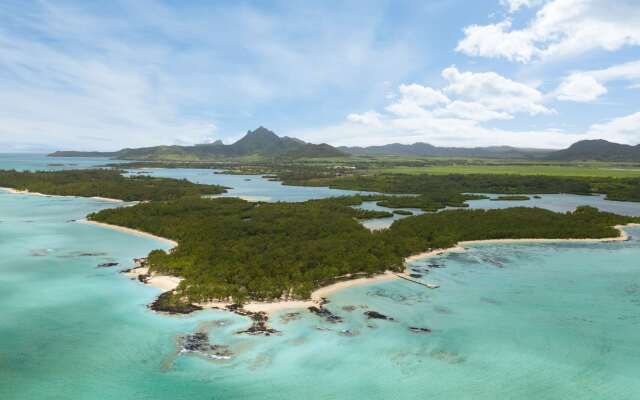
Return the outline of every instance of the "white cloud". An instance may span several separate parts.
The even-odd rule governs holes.
[[[636,113],[626,116],[613,119],[605,123],[592,125],[588,132],[588,136],[595,138],[602,138],[613,141],[632,144],[636,144],[640,143],[640,112],[636,112]]]
[[[513,115],[506,112],[495,111],[488,108],[482,104],[477,102],[469,102],[457,100],[448,104],[447,104],[445,108],[441,108],[434,111],[433,115],[437,117],[447,117],[472,120],[480,122],[494,120],[502,120],[513,119]]]
[[[485,121],[500,119],[504,120],[513,118],[513,114],[526,113],[530,115],[547,114],[553,111],[543,105],[544,97],[542,93],[535,88],[506,78],[493,72],[481,73],[461,72],[454,66],[442,70],[442,75],[448,84],[440,89],[436,89],[418,84],[400,85],[398,89],[399,95],[391,98],[396,100],[387,106],[385,110],[397,117],[408,118],[424,117],[433,118],[458,118],[466,120]]]
[[[397,88],[398,95],[391,98],[391,103],[385,107],[386,114],[371,110],[361,114],[349,114],[345,123],[317,130],[292,132],[293,135],[301,135],[308,140],[318,140],[347,145],[382,144],[393,142],[411,143],[417,141],[427,141],[438,145],[459,146],[517,143],[538,147],[553,147],[565,143],[566,136],[554,129],[536,132],[514,132],[482,126],[487,121],[512,119],[518,114],[539,115],[553,112],[542,104],[545,98],[541,92],[535,88],[506,78],[493,72],[482,73],[462,72],[452,66],[441,71],[447,83],[440,89],[415,84],[401,85]]]
[[[613,66],[605,69],[588,71],[584,72],[601,82],[605,82],[619,80],[640,81],[640,60],[638,60]]]
[[[617,65],[604,69],[574,72],[565,78],[556,91],[557,99],[564,100],[582,102],[593,101],[608,91],[603,84],[612,81],[626,80],[632,82],[631,89],[640,84],[640,60]]]
[[[614,4],[609,0],[551,0],[546,2],[529,23],[521,29],[512,29],[512,22],[508,19],[496,24],[470,26],[464,29],[465,37],[458,44],[456,50],[467,55],[498,58],[502,57],[512,61],[527,63],[534,59],[557,56],[561,57],[574,55],[595,49],[613,51],[625,46],[640,45],[640,9],[636,0],[617,0]],[[510,9],[517,6],[516,10],[523,5],[518,2],[509,2]]]
[[[507,7],[509,12],[513,13],[517,11],[521,8],[525,7],[529,8],[541,3],[544,0],[500,0],[500,2],[503,6]]]
[[[494,72],[479,73],[467,72],[460,73],[457,68],[452,66],[443,70],[442,75],[449,83],[444,92],[461,100],[476,102],[481,104],[489,110],[500,111],[510,113],[518,113],[523,112],[532,115],[551,113],[552,111],[543,105],[544,97],[536,88],[506,78]]]
[[[382,115],[374,111],[368,111],[360,114],[354,113],[347,115],[347,120],[351,122],[358,123],[365,125],[377,127],[378,126],[382,126],[382,120],[381,122]]]
[[[399,91],[403,99],[413,102],[420,106],[429,106],[441,103],[447,103],[450,101],[441,91],[428,87],[416,84],[411,84],[407,85],[403,84],[399,86]]]
[[[584,73],[574,73],[565,79],[558,88],[556,95],[559,100],[579,102],[589,102],[596,99],[603,94],[607,93],[607,89],[592,76]]]

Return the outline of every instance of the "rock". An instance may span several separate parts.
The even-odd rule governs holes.
[[[136,266],[137,267],[146,267],[147,265],[147,258],[134,258],[134,263]]]
[[[199,353],[207,358],[218,359],[230,359],[233,354],[227,345],[216,345],[218,344],[211,345],[207,334],[200,332],[197,333],[189,334],[178,336],[178,342],[181,353]]]
[[[288,322],[301,319],[301,313],[299,312],[289,312],[291,313],[286,313],[281,316],[280,319],[282,323],[288,323]]]
[[[385,315],[382,314],[375,311],[367,311],[363,313],[369,319],[377,319],[393,321],[394,319]]]
[[[268,317],[265,312],[251,312],[240,308],[236,308],[235,312],[241,315],[249,316],[253,321],[252,325],[248,329],[236,332],[236,334],[240,334],[259,335],[268,336],[278,334],[280,334],[280,332],[272,328],[267,325]]]
[[[429,328],[419,327],[417,327],[412,326],[408,328],[409,330],[410,331],[416,333],[430,333],[433,331]]]
[[[106,263],[99,264],[98,263],[97,268],[106,268],[113,267],[119,265],[119,263],[115,262],[108,262]]]
[[[321,301],[319,307],[313,306],[309,307],[308,310],[313,313],[320,317],[325,318],[325,320],[331,323],[339,323],[344,322],[340,316],[334,314],[329,310],[322,306],[327,303]]]
[[[195,311],[202,310],[202,307],[184,301],[180,299],[176,300],[173,292],[169,291],[162,294],[148,307],[155,311],[168,313],[173,314],[188,314]]]

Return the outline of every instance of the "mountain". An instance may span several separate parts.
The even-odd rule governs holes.
[[[339,149],[347,153],[354,155],[386,155],[409,156],[433,156],[456,157],[504,158],[519,158],[538,157],[548,153],[552,150],[518,148],[507,146],[496,146],[471,148],[455,147],[439,147],[426,143],[420,142],[408,145],[396,143],[380,146],[358,147],[340,147]]]
[[[125,149],[115,152],[94,152],[60,151],[54,152],[49,156],[58,157],[107,157],[126,160],[161,160],[184,161],[198,161],[232,157],[241,157],[258,156],[270,158],[276,157],[293,158],[344,157],[349,155],[327,144],[311,144],[295,138],[285,137],[280,137],[273,132],[263,127],[259,127],[253,131],[248,131],[244,137],[230,145],[225,145],[219,140],[213,143],[190,146],[160,146],[132,149]]]
[[[545,159],[554,160],[568,161],[583,160],[614,161],[640,161],[640,145],[633,146],[629,145],[615,143],[604,140],[584,140],[575,143],[566,149],[553,152],[547,155]]]

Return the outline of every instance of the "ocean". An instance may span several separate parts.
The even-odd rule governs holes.
[[[282,333],[268,338],[235,334],[250,325],[249,319],[223,311],[207,310],[182,317],[156,314],[146,307],[160,291],[125,278],[119,271],[132,265],[132,259],[168,245],[151,239],[75,222],[89,213],[119,204],[91,199],[10,194],[0,190],[0,398],[5,399],[445,399],[637,399],[640,394],[640,268],[640,228],[627,229],[633,240],[626,242],[591,244],[580,243],[473,245],[465,253],[452,253],[411,264],[424,281],[441,285],[435,291],[399,279],[341,290],[330,297],[327,307],[344,321],[334,324],[304,310],[285,310],[273,316],[270,324]],[[291,201],[346,193],[326,188],[292,188],[256,177],[216,175],[206,170],[155,170],[151,173],[234,186],[233,195]],[[537,199],[535,205],[563,212],[583,203],[631,215],[640,215],[639,203],[608,202],[597,196],[552,195]],[[0,156],[0,168],[47,169],[71,167],[48,164],[102,165],[110,161],[51,159],[38,155]],[[197,332],[208,334],[209,341],[228,350],[231,358],[211,358],[202,353],[182,351],[184,338]],[[522,202],[478,202],[473,207],[521,206]],[[377,311],[393,320],[367,319],[365,311]],[[118,262],[112,268],[98,265]]]

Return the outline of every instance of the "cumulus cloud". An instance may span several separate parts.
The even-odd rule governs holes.
[[[440,89],[414,83],[400,85],[383,113],[372,110],[361,114],[349,114],[345,123],[317,130],[293,132],[311,140],[320,140],[349,145],[361,145],[364,139],[369,144],[383,144],[395,141],[406,143],[426,141],[441,145],[461,145],[465,146],[523,142],[530,146],[535,142],[537,147],[551,147],[565,142],[556,130],[533,133],[515,132],[485,127],[482,123],[498,120],[509,120],[520,114],[533,115],[548,114],[554,112],[543,104],[545,97],[537,88],[504,77],[494,72],[477,73],[460,71],[454,65],[441,71],[446,83]]]
[[[535,88],[527,85],[504,77],[494,72],[479,73],[467,72],[461,72],[453,66],[442,71],[442,75],[448,82],[448,86],[444,87],[444,92],[459,99],[478,103],[491,110],[512,113],[526,113],[533,115],[551,113],[551,110],[543,105],[543,94]]]
[[[432,88],[416,84],[411,84],[407,85],[403,84],[399,86],[399,91],[403,99],[414,103],[420,106],[429,106],[440,103],[448,103],[449,99],[440,91]]]
[[[585,102],[591,102],[607,92],[607,89],[592,76],[582,73],[574,73],[566,78],[557,89],[557,98],[564,101]]]
[[[456,50],[468,55],[497,58],[501,57],[513,61],[525,63],[538,59],[557,56],[561,57],[579,54],[594,49],[601,49],[609,51],[617,50],[624,46],[635,46],[640,44],[640,9],[636,0],[617,0],[614,5],[608,0],[548,0],[537,12],[531,21],[520,29],[514,29],[510,18],[498,23],[485,25],[473,25],[464,29],[465,37],[458,43]],[[509,1],[503,2],[511,10],[516,10],[525,5],[535,5],[531,2]]]
[[[566,77],[564,79],[556,91],[556,95],[558,99],[567,101],[586,102],[592,101],[607,93],[607,89],[604,84],[611,81],[630,81],[632,89],[640,83],[640,60],[616,65],[608,68],[596,70],[574,72]]]

